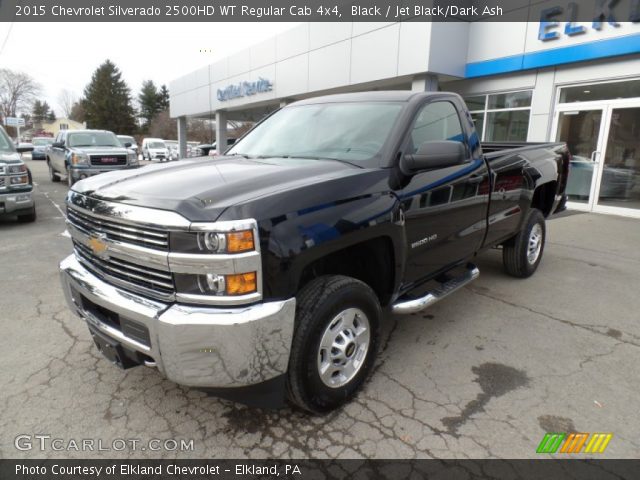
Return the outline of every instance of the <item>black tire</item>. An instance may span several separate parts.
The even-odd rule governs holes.
[[[522,230],[514,237],[503,244],[503,261],[504,269],[509,275],[520,278],[526,278],[532,275],[537,269],[542,259],[546,237],[546,233],[545,218],[539,209],[531,208],[523,224]],[[534,229],[540,234],[538,255],[533,255],[530,246]],[[532,243],[532,249],[537,251],[537,246],[535,249]]]
[[[30,223],[35,221],[37,219],[35,205],[32,209],[31,213],[26,214],[22,214],[17,216],[18,222],[23,223]]]
[[[56,183],[60,182],[60,178],[54,171],[50,163],[51,162],[47,162],[49,171],[50,180],[55,183]]]
[[[338,275],[319,277],[304,287],[297,297],[296,322],[289,363],[287,382],[288,399],[296,406],[313,413],[323,413],[341,406],[353,397],[366,380],[374,364],[379,341],[379,329],[382,313],[377,296],[369,286],[362,282],[353,278]],[[324,333],[328,331],[336,316],[348,309],[357,309],[365,314],[369,327],[369,337],[368,346],[353,377],[341,386],[331,387],[324,383],[320,375],[319,368],[320,344]],[[358,355],[357,348],[352,348],[351,354],[354,358]],[[345,347],[345,352],[349,351],[349,347]]]
[[[75,182],[72,175],[69,167],[68,166],[66,170],[67,174],[67,184],[70,189],[74,184]]]

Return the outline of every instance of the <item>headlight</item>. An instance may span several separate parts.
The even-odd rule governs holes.
[[[27,173],[27,169],[26,165],[10,165],[8,169],[8,173],[10,174],[14,174]]]
[[[202,275],[196,274],[174,274],[177,292],[185,294],[224,296],[236,296],[245,295],[257,292],[257,272],[247,272],[238,274],[219,275],[214,273],[210,273]]]
[[[128,163],[131,165],[137,164],[138,162],[137,156],[135,153],[131,152],[129,152],[128,155]]]
[[[173,232],[171,235],[171,250],[176,252],[185,253],[190,253],[235,254],[248,252],[256,250],[256,240],[252,229],[227,232]]]
[[[87,154],[72,153],[71,158],[71,164],[76,165],[88,165],[89,163],[89,158]]]
[[[28,176],[28,175],[24,174],[26,175],[19,175],[10,177],[10,184],[13,185],[18,185],[27,184],[29,183]]]

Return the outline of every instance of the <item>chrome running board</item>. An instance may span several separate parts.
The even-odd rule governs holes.
[[[461,275],[440,284],[440,286],[432,290],[422,297],[403,300],[401,299],[391,306],[392,313],[403,315],[415,313],[423,310],[432,305],[476,279],[479,275],[479,270],[475,265],[469,264],[466,271]]]

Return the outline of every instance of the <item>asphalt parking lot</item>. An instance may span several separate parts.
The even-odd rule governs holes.
[[[270,411],[252,409],[169,383],[154,369],[141,367],[122,372],[106,362],[95,348],[85,325],[67,310],[58,279],[58,262],[71,253],[71,242],[65,235],[63,204],[67,185],[50,183],[44,161],[27,161],[34,175],[38,220],[31,225],[0,219],[0,362],[2,374],[0,389],[0,458],[79,458],[148,457],[257,458],[532,458],[545,432],[611,432],[614,436],[602,458],[637,458],[640,447],[639,401],[640,321],[640,221],[632,219],[594,214],[571,214],[549,221],[545,256],[537,275],[527,280],[514,280],[501,273],[501,252],[491,250],[477,261],[482,276],[474,283],[420,315],[387,319],[383,347],[373,376],[356,400],[341,410],[322,417],[311,417],[289,409]],[[16,436],[40,434],[63,439],[67,448],[69,440],[95,439],[112,448],[114,439],[139,439],[142,449],[79,452],[71,449],[41,451],[37,441],[30,450],[15,449]],[[193,439],[193,450],[153,450],[143,447],[152,439]]]

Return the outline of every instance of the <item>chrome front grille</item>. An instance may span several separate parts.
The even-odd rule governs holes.
[[[161,300],[171,300],[175,293],[173,277],[171,272],[156,269],[133,263],[119,258],[109,257],[102,258],[94,255],[90,248],[74,240],[75,253],[79,261],[95,274],[110,283],[140,292]]]
[[[144,226],[133,226],[111,220],[107,220],[95,217],[72,208],[67,208],[67,218],[70,223],[90,234],[102,234],[106,235],[107,239],[140,246],[156,250],[167,251],[169,242],[168,236],[168,232],[159,229],[155,229]]]

